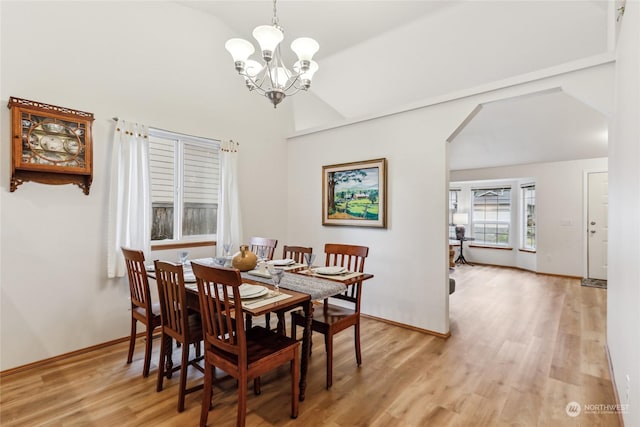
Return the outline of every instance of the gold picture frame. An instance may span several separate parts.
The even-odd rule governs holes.
[[[322,171],[322,224],[329,226],[351,226],[387,228],[387,204],[386,200],[387,190],[387,163],[385,158],[323,166]]]

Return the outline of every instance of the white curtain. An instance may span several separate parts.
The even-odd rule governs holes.
[[[222,142],[220,148],[220,159],[221,177],[219,189],[217,220],[217,239],[216,252],[217,256],[222,256],[224,252],[224,245],[227,244],[231,245],[231,254],[237,252],[242,241],[242,233],[241,216],[238,187],[238,168],[237,164],[238,156],[238,144],[231,140]]]
[[[126,268],[121,250],[122,246],[145,251],[145,259],[149,259],[151,226],[151,204],[149,162],[148,131],[147,126],[135,123],[126,122],[120,118],[116,125],[114,134],[111,167],[109,205],[107,274],[109,278],[120,277],[126,275]]]

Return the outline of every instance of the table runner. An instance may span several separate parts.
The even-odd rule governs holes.
[[[285,272],[279,287],[294,291],[309,294],[312,300],[318,300],[342,293],[348,288],[342,283],[325,279],[315,275],[311,276],[287,272]],[[272,280],[268,278],[252,275],[247,272],[241,272],[241,277],[247,280],[251,280],[262,283],[273,285]],[[187,281],[187,277],[193,276],[190,262],[184,266],[185,282],[191,282],[191,280]],[[192,260],[207,265],[213,265],[213,258],[201,258]],[[193,281],[196,281],[194,276]]]
[[[309,294],[313,300],[317,300],[326,298],[343,292],[347,289],[345,285],[341,283],[317,277],[285,272],[281,281],[280,286],[282,288],[298,292]],[[273,284],[272,280],[248,274],[248,272],[241,272],[242,279],[248,279],[267,284]]]

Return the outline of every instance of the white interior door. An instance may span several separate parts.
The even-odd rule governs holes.
[[[588,278],[607,280],[607,274],[608,216],[608,172],[588,173],[588,204],[587,208],[588,216],[587,220],[588,264]]]

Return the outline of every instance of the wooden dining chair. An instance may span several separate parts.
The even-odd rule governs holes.
[[[262,249],[264,252],[264,258],[267,260],[273,260],[274,253],[278,242],[277,239],[273,239],[258,237],[251,237],[249,240],[249,250],[260,258],[259,256]],[[250,330],[253,320],[251,315],[247,315],[246,320],[246,328]],[[265,316],[265,323],[269,328],[270,320],[270,315],[268,312]]]
[[[137,332],[137,322],[141,322],[146,327],[145,338],[146,340],[143,373],[144,378],[149,375],[150,363],[152,348],[152,340],[154,329],[161,327],[161,322],[160,307],[158,303],[152,303],[147,274],[144,263],[145,259],[144,254],[141,250],[137,250],[121,247],[126,263],[129,283],[131,304],[131,328],[127,363],[131,363],[135,347]]]
[[[283,252],[282,259],[289,259],[287,258],[293,259],[296,263],[303,264],[305,263],[304,258],[304,254],[313,252],[313,247],[291,246],[285,245],[283,248]]]
[[[278,242],[277,239],[273,239],[258,237],[251,237],[249,240],[249,250],[258,256],[261,250],[264,250],[264,258],[268,260],[273,260],[274,252]]]
[[[283,249],[282,259],[293,259],[296,263],[303,264],[305,263],[304,258],[304,254],[312,253],[314,248],[310,247],[295,246],[285,245]],[[277,332],[284,334],[286,330],[286,319],[285,317],[286,311],[277,311],[276,313],[278,321],[277,326]],[[270,320],[269,316],[265,316],[266,327],[270,329]]]
[[[178,405],[177,410],[181,413],[184,409],[185,395],[203,388],[203,384],[186,388],[188,367],[192,366],[204,373],[204,369],[197,363],[202,360],[200,343],[203,339],[200,315],[187,309],[187,298],[182,264],[175,264],[156,260],[154,264],[161,311],[162,338],[160,352],[157,382],[157,392],[162,391],[164,377],[170,378],[172,373],[180,370]],[[173,339],[181,345],[181,364],[177,366],[170,366]],[[189,361],[190,344],[195,346],[195,357]]]
[[[357,365],[360,366],[362,362],[360,340],[360,309],[362,289],[362,282],[357,282],[347,288],[346,292],[330,297],[349,302],[349,307],[340,306],[329,303],[329,299],[324,300],[322,310],[318,309],[314,310],[312,324],[312,331],[321,333],[325,336],[326,364],[326,388],[329,389],[332,385],[333,336],[338,333],[352,326],[354,327],[355,348]],[[325,266],[342,266],[353,272],[363,272],[365,260],[368,255],[369,247],[340,244],[326,244],[324,249],[326,257]],[[306,321],[304,313],[298,310],[291,313],[291,337],[296,338],[296,326],[304,326]]]
[[[241,301],[239,287],[242,283],[239,270],[230,268],[206,266],[193,262],[193,271],[197,281],[205,344],[205,368],[204,391],[201,412],[200,426],[206,425],[211,404],[214,375],[214,367],[222,370],[238,380],[238,397],[237,426],[245,426],[248,381],[254,379],[254,393],[259,394],[260,376],[288,362],[290,363],[292,396],[291,405],[291,417],[296,418],[298,414],[299,386],[299,342],[283,335],[277,334],[263,327],[255,326],[248,330],[244,331],[243,310],[235,303]]]

